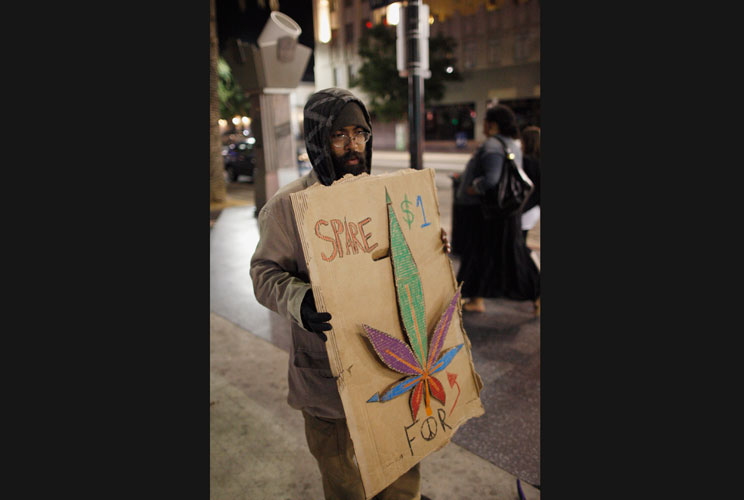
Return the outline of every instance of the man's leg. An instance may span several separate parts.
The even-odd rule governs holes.
[[[373,497],[378,500],[420,500],[421,496],[421,486],[420,461],[389,486]]]
[[[302,411],[305,422],[305,434],[310,451],[317,461],[321,473],[326,500],[364,500],[365,496],[360,474],[354,459],[353,445],[344,419],[334,420],[314,417]]]

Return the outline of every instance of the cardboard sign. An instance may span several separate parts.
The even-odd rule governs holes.
[[[425,457],[447,444],[458,427],[470,418],[484,414],[479,395],[482,383],[473,366],[469,341],[462,326],[460,296],[451,263],[443,249],[433,169],[399,171],[381,175],[348,175],[329,186],[319,184],[290,195],[318,310],[333,314],[326,344],[332,370],[340,394],[367,498],[374,496]]]

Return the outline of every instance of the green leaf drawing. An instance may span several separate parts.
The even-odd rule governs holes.
[[[426,364],[427,352],[427,333],[424,303],[423,289],[418,270],[410,250],[393,209],[391,200],[386,188],[385,192],[389,221],[390,251],[395,281],[397,301],[402,322],[414,353],[422,366]]]
[[[441,352],[460,296],[459,286],[440,318],[430,337],[427,332],[424,310],[423,289],[418,270],[392,207],[392,202],[386,189],[386,201],[388,210],[389,226],[390,252],[400,319],[411,347],[399,340],[384,332],[365,324],[362,325],[365,332],[380,360],[390,369],[407,376],[380,392],[373,395],[367,402],[385,402],[411,391],[409,403],[414,422],[423,401],[427,416],[432,416],[431,397],[443,404],[447,401],[444,387],[434,374],[445,369],[464,345],[463,343]],[[427,359],[427,347],[430,353]]]

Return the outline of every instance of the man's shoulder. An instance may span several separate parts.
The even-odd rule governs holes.
[[[301,191],[305,189],[317,181],[317,177],[312,170],[311,172],[287,184],[278,190],[265,204],[261,211],[268,214],[277,210],[283,210],[291,207],[290,194]]]
[[[489,153],[496,152],[494,153],[499,153],[503,154],[504,150],[502,143],[500,142],[498,138],[494,136],[490,136],[485,140],[483,144],[483,148],[484,152]],[[501,139],[505,141],[507,145],[509,144],[506,139],[502,137]]]

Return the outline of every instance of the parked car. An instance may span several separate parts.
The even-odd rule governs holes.
[[[241,175],[250,177],[250,182],[253,182],[254,170],[255,166],[254,141],[243,141],[231,143],[224,147],[222,151],[224,166],[230,180],[235,183]]]

